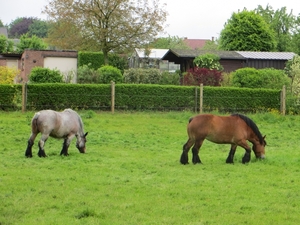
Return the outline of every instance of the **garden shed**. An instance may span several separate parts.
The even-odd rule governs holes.
[[[206,54],[208,53],[218,55],[220,58],[220,64],[224,67],[224,71],[229,72],[235,71],[240,68],[248,67],[252,67],[257,69],[266,68],[284,69],[286,62],[294,57],[296,54],[292,52],[262,52],[240,51],[219,51],[197,50],[176,50],[170,49],[162,58],[162,60],[167,60],[175,63],[180,64],[180,68],[181,72],[185,72],[189,69],[194,67],[193,61],[197,56]]]

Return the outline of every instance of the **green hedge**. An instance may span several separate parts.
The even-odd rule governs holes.
[[[110,110],[111,106],[111,84],[27,84],[27,110],[53,109],[57,110],[61,110],[65,108],[105,110]],[[162,85],[140,84],[115,84],[115,108],[123,110],[190,110],[199,109],[199,98],[200,88],[192,86]],[[226,87],[204,87],[203,94],[203,110],[206,111],[216,110],[230,112],[251,112],[275,110],[280,110],[280,90],[267,89],[230,88]],[[16,107],[21,108],[21,106],[16,99],[22,99],[21,93],[22,85],[0,85],[0,91],[1,95],[0,100],[2,110],[6,110],[15,109]]]

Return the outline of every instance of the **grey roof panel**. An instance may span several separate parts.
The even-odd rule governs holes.
[[[292,52],[262,52],[244,51],[235,51],[244,57],[250,59],[263,59],[280,60],[289,60],[293,58],[296,54]]]

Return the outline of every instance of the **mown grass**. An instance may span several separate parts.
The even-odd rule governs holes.
[[[218,145],[205,141],[200,153],[203,165],[180,165],[179,160],[183,145],[187,139],[186,124],[190,116],[195,115],[190,112],[117,112],[113,114],[106,112],[80,111],[85,127],[85,131],[89,131],[86,154],[80,154],[75,147],[75,139],[71,144],[68,157],[59,156],[63,141],[48,139],[45,148],[48,158],[38,158],[37,153],[37,138],[33,150],[33,158],[25,158],[24,154],[30,131],[30,120],[35,112],[0,112],[0,128],[2,148],[0,150],[0,225],[19,224],[52,224],[110,224],[231,224],[299,224],[300,196],[299,186],[300,160],[299,144],[300,116],[283,116],[269,113],[247,115],[256,122],[262,133],[267,135],[266,159],[262,161],[255,161],[253,153],[251,162],[245,165],[240,162],[245,150],[238,148],[233,166],[225,163],[229,149],[229,145]]]

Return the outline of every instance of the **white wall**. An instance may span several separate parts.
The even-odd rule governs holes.
[[[45,57],[44,60],[44,68],[55,69],[59,70],[65,77],[66,79],[66,76],[72,76],[71,82],[73,83],[77,83],[77,76],[76,78],[77,70],[77,58],[58,57]]]

